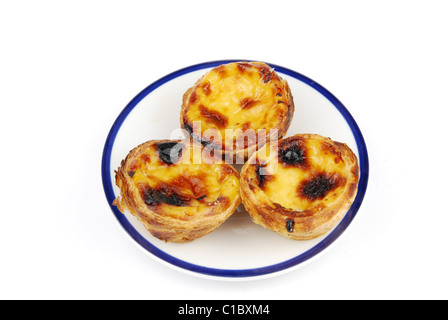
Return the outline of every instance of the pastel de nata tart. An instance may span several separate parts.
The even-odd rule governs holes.
[[[113,203],[123,213],[127,210],[136,217],[154,237],[167,242],[188,242],[203,236],[215,230],[233,213],[240,203],[239,186],[239,173],[232,166],[225,163],[216,163],[210,160],[200,145],[187,143],[189,141],[153,140],[142,144],[133,149],[122,162],[116,173],[116,184],[121,192]]]
[[[277,147],[272,143],[266,145],[251,156],[248,162],[242,168],[240,180],[240,189],[242,201],[254,222],[285,237],[296,240],[309,240],[325,234],[335,226],[343,217],[353,202],[358,190],[359,168],[357,158],[347,145],[316,134],[301,134],[279,140]]]
[[[221,154],[232,159],[238,158],[247,160],[248,156],[271,139],[281,138],[285,135],[290,125],[294,112],[294,103],[288,83],[277,74],[274,69],[264,63],[243,61],[221,65],[204,74],[184,95],[181,110],[181,127],[194,139],[200,142],[207,148],[212,148]]]

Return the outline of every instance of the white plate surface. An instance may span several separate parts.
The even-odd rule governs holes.
[[[346,229],[358,211],[366,190],[368,177],[368,160],[366,147],[361,133],[356,123],[345,107],[328,91],[314,81],[292,70],[271,64],[279,75],[288,81],[293,95],[296,109],[287,136],[302,133],[316,133],[347,144],[358,155],[361,171],[358,195],[352,207],[338,226],[325,235],[311,241],[296,241],[287,239],[253,223],[242,205],[238,208],[237,212],[215,231],[190,243],[180,244],[163,242],[153,237],[130,213],[122,214],[112,204],[113,199],[120,193],[114,183],[115,171],[131,149],[146,141],[154,139],[175,139],[183,137],[179,128],[179,114],[183,94],[189,88],[206,72],[215,66],[233,61],[227,60],[208,62],[188,67],[170,74],[147,87],[130,102],[118,117],[111,130],[105,145],[102,166],[102,175],[105,192],[113,213],[121,225],[137,244],[152,256],[180,270],[196,275],[221,279],[258,279],[293,270],[314,258],[327,249]]]

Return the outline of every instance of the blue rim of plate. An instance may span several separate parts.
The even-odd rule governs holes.
[[[164,84],[180,76],[203,69],[211,68],[228,63],[242,61],[252,61],[245,59],[238,59],[234,60],[220,60],[201,63],[184,68],[169,74],[151,84],[139,93],[123,110],[115,121],[106,139],[102,159],[102,180],[106,198],[117,220],[129,235],[142,247],[153,255],[174,266],[191,272],[214,277],[239,278],[247,278],[264,276],[286,270],[299,265],[317,255],[329,246],[345,231],[356,215],[363,201],[367,187],[369,172],[369,163],[366,145],[362,134],[356,122],[344,105],[331,93],[321,85],[309,78],[297,72],[271,63],[266,63],[277,71],[292,77],[310,86],[327,98],[342,115],[349,126],[355,139],[358,149],[360,172],[361,172],[357,195],[351,207],[337,227],[320,242],[309,250],[291,259],[275,264],[258,268],[246,269],[224,269],[212,268],[194,264],[184,261],[162,251],[143,237],[131,224],[127,219],[112,203],[115,198],[110,168],[111,155],[115,139],[123,122],[140,101],[153,91]]]

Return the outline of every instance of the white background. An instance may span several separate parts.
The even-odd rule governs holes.
[[[448,189],[447,159],[448,57],[448,22],[445,1],[233,1],[0,1],[0,140],[1,146],[0,299],[446,299],[448,280],[447,230],[448,210],[445,203]],[[357,216],[342,238],[322,256],[297,270],[271,279],[245,282],[227,282],[203,279],[174,270],[154,260],[133,243],[116,221],[106,201],[100,175],[102,149],[109,130],[118,114],[134,96],[153,81],[180,68],[205,61],[234,58],[267,61],[293,69],[317,81],[333,93],[349,110],[362,130],[368,147],[371,168],[368,192]]]

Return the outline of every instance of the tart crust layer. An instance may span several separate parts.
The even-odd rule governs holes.
[[[122,193],[112,202],[123,213],[127,210],[139,219],[139,220],[151,234],[161,240],[168,242],[188,242],[208,234],[220,226],[227,218],[231,216],[240,203],[239,186],[239,173],[231,166],[224,163],[217,163],[204,152],[201,146],[183,141],[161,140],[153,140],[142,144],[133,149],[122,162],[116,173],[116,184]]]
[[[255,223],[259,224],[288,238],[296,240],[307,240],[315,238],[328,232],[339,222],[351,206],[357,193],[359,174],[359,168],[356,156],[347,145],[316,134],[300,134],[279,141],[277,146],[271,143],[266,145],[255,153],[251,157],[243,167],[240,180],[241,185],[240,190],[242,201]]]

